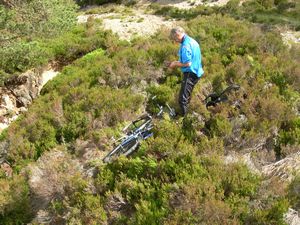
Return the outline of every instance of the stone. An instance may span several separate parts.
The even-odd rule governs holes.
[[[262,167],[262,172],[265,176],[269,177],[273,177],[275,176],[279,178],[284,181],[291,182],[295,176],[300,174],[300,151],[297,152],[297,153],[289,155],[289,156],[285,158],[274,163],[271,163]]]
[[[284,215],[284,219],[287,224],[290,225],[299,225],[300,223],[300,221],[299,212],[291,208],[289,208],[287,213]]]
[[[25,112],[34,99],[37,98],[43,86],[48,81],[55,77],[59,73],[53,70],[50,65],[44,71],[40,71],[36,69],[26,71],[26,72],[18,76],[12,76],[4,82],[5,86],[0,88],[0,133],[13,121],[17,118],[16,115]]]
[[[0,164],[4,163],[6,158],[7,152],[9,147],[9,143],[7,141],[3,141],[1,142],[0,143]],[[0,129],[1,131],[1,127],[0,125]]]

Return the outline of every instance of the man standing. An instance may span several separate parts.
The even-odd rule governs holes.
[[[178,52],[179,61],[174,61],[169,64],[169,68],[174,69],[172,68],[180,67],[182,72],[184,76],[182,81],[181,88],[179,96],[179,103],[181,111],[180,114],[181,116],[185,116],[187,112],[187,107],[190,101],[192,91],[194,87],[204,73],[202,66],[201,59],[201,52],[199,44],[194,39],[190,37],[185,33],[184,29],[180,27],[176,27],[171,30],[170,35],[170,39],[180,44],[180,48]]]

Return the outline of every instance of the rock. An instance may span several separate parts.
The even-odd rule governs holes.
[[[98,82],[101,86],[105,86],[106,85],[106,81],[101,77],[98,78]]]
[[[294,177],[299,174],[300,174],[300,151],[297,152],[297,153],[290,155],[287,157],[274,163],[271,163],[262,167],[262,172],[265,176],[269,177],[273,177],[275,176],[281,179],[281,180],[291,182]]]
[[[22,106],[27,107],[33,100],[33,99],[37,97],[39,93],[39,89],[42,84],[42,80],[41,73],[35,70],[30,70],[26,72],[17,77],[14,77],[5,82],[5,87],[12,92],[16,99],[16,100],[20,105],[18,108]]]
[[[6,128],[8,127],[10,120],[11,117],[15,115],[18,111],[17,107],[15,106],[17,105],[15,97],[12,95],[10,91],[5,88],[1,87],[0,88],[0,133]]]
[[[0,142],[0,165],[5,162],[8,148],[9,148],[9,143],[7,141],[4,141]]]
[[[4,120],[4,122],[1,122],[0,125],[0,133],[5,129],[8,127],[8,122],[7,124]],[[1,117],[0,116],[0,121],[2,121]]]
[[[96,145],[96,144],[91,141],[86,141],[78,139],[77,139],[73,147],[74,148],[74,152],[79,160],[83,167],[83,171],[82,173],[87,177],[91,177],[95,178],[99,172],[97,166],[94,164],[101,163],[102,163],[102,159],[104,158],[107,153],[108,152],[101,151]],[[94,189],[91,185],[90,190]]]
[[[200,5],[215,6],[222,6],[226,5],[229,0],[210,0],[206,1],[200,0],[185,0],[187,1],[179,0],[142,0],[141,3],[151,3],[155,2],[157,4],[175,7],[179,9],[191,9],[196,7]]]
[[[20,113],[21,111],[22,113],[27,111],[27,108],[23,107],[20,107],[19,109]]]
[[[39,95],[42,88],[47,82],[58,74],[58,72],[53,70],[50,65],[42,72],[36,69],[30,70],[18,76],[13,76],[5,81],[5,87],[0,87],[0,133],[6,128],[7,128],[10,123],[15,120],[20,113],[25,112],[34,99]]]
[[[41,80],[42,82],[40,86],[39,84],[39,92],[40,92],[42,88],[47,82],[51,80],[58,75],[58,73],[60,72],[56,71],[50,67],[51,68],[49,68],[42,72],[41,76]]]
[[[291,48],[293,44],[300,44],[300,31],[286,31],[281,33],[282,39],[284,44],[288,46],[288,48]]]
[[[10,123],[16,119],[18,114],[30,105],[34,98],[38,97],[39,91],[39,85],[41,85],[41,81],[40,76],[38,72],[29,70],[25,73],[19,76],[13,76],[5,81],[5,87],[0,87],[0,133],[6,128],[7,128]]]
[[[13,97],[13,96],[7,93],[5,93],[1,96],[1,100],[0,105],[1,103],[1,108],[5,108],[7,111],[12,110],[14,110],[16,105],[16,101]],[[4,90],[2,91],[4,92]]]
[[[285,222],[289,225],[298,225],[300,224],[300,220],[299,213],[297,211],[290,208],[289,208],[288,212],[284,215]]]
[[[241,142],[242,137],[241,136],[241,131],[242,127],[247,121],[247,119],[245,115],[244,114],[240,114],[238,117],[234,117],[230,119],[230,122],[232,126],[232,134],[227,138],[226,143],[228,145],[234,145]]]

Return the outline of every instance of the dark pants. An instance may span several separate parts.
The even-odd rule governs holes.
[[[195,74],[191,72],[185,72],[184,75],[181,85],[181,88],[179,96],[179,103],[181,112],[180,113],[181,116],[185,116],[187,112],[187,107],[190,101],[191,97],[192,91],[195,85],[196,85],[200,78]]]

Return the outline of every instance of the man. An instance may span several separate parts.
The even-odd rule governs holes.
[[[181,111],[180,114],[181,116],[185,116],[187,112],[187,107],[190,101],[192,91],[194,87],[204,73],[202,66],[201,59],[201,52],[199,44],[192,38],[185,33],[184,29],[180,27],[176,27],[171,30],[170,35],[170,39],[176,41],[174,42],[180,43],[180,48],[178,52],[179,61],[174,61],[169,64],[169,68],[174,69],[172,68],[180,67],[182,72],[184,76],[182,81],[181,88],[179,96],[179,103]]]

